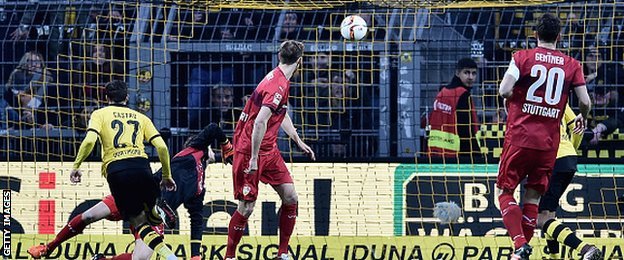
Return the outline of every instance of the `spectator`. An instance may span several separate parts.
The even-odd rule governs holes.
[[[106,102],[104,94],[104,87],[106,83],[115,80],[124,80],[124,69],[123,65],[116,61],[112,60],[110,50],[108,47],[102,44],[96,44],[89,47],[87,52],[90,56],[81,64],[77,72],[74,72],[74,86],[73,91],[74,97],[84,101],[87,100],[96,102],[95,106],[101,102]]]
[[[43,49],[47,50],[46,55],[47,53],[48,60],[56,60],[59,49],[60,29],[64,24],[64,6],[55,4],[29,4],[24,12],[21,18],[19,27],[11,33],[11,40],[23,40],[28,38],[35,40],[37,44],[36,49],[40,50]],[[40,0],[38,1],[31,1],[34,2],[49,2],[45,0]]]
[[[311,63],[311,68],[306,70],[304,76],[304,80],[307,82],[311,82],[316,79],[323,78],[329,79],[329,66],[330,58],[328,54],[323,52],[320,52],[315,55],[311,56],[308,63]]]
[[[3,105],[7,111],[11,109],[17,109],[21,116],[19,121],[28,124],[41,124],[45,127],[48,127],[46,117],[42,116],[42,120],[37,120],[41,114],[36,109],[43,105],[47,98],[55,98],[48,96],[48,89],[54,80],[53,76],[46,68],[43,57],[40,53],[29,51],[23,55],[18,65],[10,75],[4,91],[4,99],[7,103]],[[6,112],[6,116],[13,119],[15,114],[12,112]]]
[[[23,55],[17,67],[12,72],[9,77],[5,92],[5,99],[14,107],[26,107],[35,108],[40,106],[46,90],[44,88],[46,84],[54,81],[54,78],[46,68],[42,54],[33,51],[29,51]]]
[[[90,9],[89,15],[86,22],[87,27],[85,29],[83,36],[86,42],[113,42],[117,45],[124,46],[124,42],[130,37],[127,34],[127,24],[124,23],[124,11],[116,8],[114,5],[104,4],[106,5],[93,5]]]
[[[283,21],[281,25],[281,31],[280,38],[283,40],[290,40],[297,39],[299,35],[300,29],[301,29],[299,25],[300,24],[298,16],[298,14],[290,12],[284,15],[284,17]]]
[[[204,121],[207,122],[223,122],[222,126],[233,126],[237,118],[235,117],[233,108],[234,106],[234,91],[231,86],[221,85],[216,85],[211,88],[211,118]]]
[[[230,85],[233,80],[233,73],[231,67],[223,67],[221,66],[212,68],[203,66],[198,66],[191,69],[190,73],[190,77],[188,85],[188,104],[189,126],[192,129],[199,129],[203,126],[200,124],[201,112],[202,108],[209,106],[209,97],[211,88],[208,86],[217,84],[222,85]]]
[[[588,144],[597,145],[601,139],[614,132],[615,130],[624,126],[624,111],[622,111],[618,102],[623,99],[620,96],[623,91],[616,89],[622,81],[618,79],[624,76],[624,71],[616,64],[605,63],[602,59],[601,53],[597,49],[593,48],[587,52],[585,59],[584,70],[588,89],[594,105],[593,114],[593,125],[595,125],[591,131]]]
[[[475,108],[470,94],[471,88],[475,81],[477,76],[477,65],[474,60],[467,58],[463,58],[457,62],[455,75],[449,84],[440,88],[433,105],[433,111],[429,116],[430,130],[428,144],[430,156],[454,157],[466,155],[471,157],[480,153],[480,149],[476,139],[476,134],[478,130],[478,121]]]
[[[170,41],[177,41],[180,39],[207,40],[209,40],[212,34],[209,29],[213,28],[205,26],[207,23],[207,13],[203,10],[198,10],[192,11],[188,10],[182,13],[183,17],[177,17],[177,21],[172,25],[170,33],[168,39]],[[222,35],[217,36],[222,38]],[[181,28],[180,30],[177,28]]]

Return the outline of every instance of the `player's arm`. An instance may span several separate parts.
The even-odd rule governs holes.
[[[97,141],[98,136],[97,132],[93,131],[88,131],[84,139],[81,143],[78,153],[74,161],[73,165],[73,169],[75,170],[79,169],[82,162],[89,156],[92,151],[94,146]]]
[[[309,156],[313,160],[315,160],[315,155],[312,149],[306,144],[303,141],[298,134],[296,129],[288,113],[286,113],[285,117],[281,124],[281,129],[299,146],[301,150]]]
[[[288,113],[286,113],[285,117],[281,124],[281,128],[289,137],[291,139],[297,143],[298,144],[304,141],[300,138],[295,127]]]
[[[591,109],[591,100],[588,93],[587,88],[585,85],[581,85],[583,86],[575,87],[574,90],[576,95],[579,101],[579,109],[581,114],[586,119]]]
[[[170,160],[168,149],[164,140],[156,129],[152,122],[145,116],[144,121],[145,128],[144,135],[145,139],[155,147],[157,151],[159,159],[161,163],[162,178],[161,182],[161,186],[169,191],[176,191],[176,185],[171,175]]]
[[[511,96],[513,92],[513,88],[519,78],[520,74],[519,68],[517,67],[514,59],[512,58],[510,62],[509,66],[500,84],[499,89],[499,93],[502,97],[507,98]]]
[[[93,112],[91,117],[89,121],[87,133],[84,139],[81,143],[78,153],[75,159],[73,164],[73,168],[70,174],[70,178],[71,182],[76,183],[80,182],[82,174],[79,169],[82,162],[88,157],[96,143],[100,132],[101,132],[102,120],[100,113]]]
[[[258,157],[260,146],[266,132],[268,120],[269,120],[272,114],[271,108],[266,106],[262,106],[254,122],[253,127],[251,141],[251,158],[257,159]]]

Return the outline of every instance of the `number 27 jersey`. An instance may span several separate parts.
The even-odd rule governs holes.
[[[540,150],[554,150],[558,149],[560,139],[559,134],[560,121],[564,114],[570,90],[575,87],[584,86],[585,82],[581,65],[578,61],[556,50],[538,47],[533,49],[517,51],[514,55],[507,73],[511,75],[517,79],[512,95],[507,101],[508,114],[505,141],[517,146]]]

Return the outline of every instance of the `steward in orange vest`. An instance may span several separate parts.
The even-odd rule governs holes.
[[[470,94],[471,88],[477,77],[477,64],[471,58],[463,58],[457,62],[455,75],[450,83],[446,86],[442,86],[434,101],[433,108],[429,118],[429,123],[428,152],[430,156],[440,157],[475,156],[480,154],[480,148],[475,137],[479,129],[478,120],[473,102]]]

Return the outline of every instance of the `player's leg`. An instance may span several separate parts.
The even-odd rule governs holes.
[[[261,181],[271,184],[280,197],[282,202],[279,212],[279,240],[278,257],[283,258],[288,258],[288,251],[289,241],[294,229],[297,217],[298,203],[298,197],[291,177],[285,162],[280,154],[278,154],[269,160],[265,166],[267,168],[260,177]]]
[[[113,173],[107,174],[107,180],[118,207],[123,217],[129,221],[132,226],[136,227],[141,239],[158,254],[162,256],[166,259],[177,259],[171,250],[165,244],[161,236],[154,231],[148,220],[148,216],[153,214],[155,204],[160,192],[158,185],[153,179],[151,170],[147,162],[143,168],[132,168]]]
[[[132,259],[150,259],[154,251],[142,240],[141,239],[137,239],[136,241],[135,239],[135,246],[134,250],[132,254]]]
[[[262,161],[259,161],[259,169],[253,174],[248,174],[243,171],[248,167],[250,156],[242,153],[236,153],[232,167],[233,169],[233,176],[234,196],[239,202],[237,209],[230,220],[228,228],[228,235],[227,246],[225,255],[226,259],[234,259],[236,249],[244,233],[249,216],[252,214],[257,196],[259,179],[259,175],[262,169]]]
[[[538,227],[542,229],[547,238],[547,247],[550,254],[555,255],[559,253],[559,241],[572,249],[576,250],[589,257],[588,259],[597,259],[601,257],[601,252],[594,246],[584,242],[580,239],[567,227],[563,226],[560,222],[555,219],[555,215],[556,211],[559,206],[559,200],[571,182],[576,171],[577,159],[574,155],[558,159],[555,165],[554,173],[550,179],[548,191],[545,194],[540,203],[540,213],[538,219]]]
[[[514,244],[515,251],[526,245],[527,241],[523,233],[522,224],[522,210],[513,195],[515,190],[520,182],[526,177],[526,165],[523,158],[525,152],[520,148],[505,142],[499,166],[499,172],[496,183],[497,189],[497,199],[498,197],[503,222]]]
[[[294,230],[295,225],[297,216],[298,204],[298,197],[293,183],[285,183],[273,187],[277,192],[282,200],[282,204],[279,211],[279,243],[278,256],[282,257],[282,254],[288,254],[288,247],[290,238]]]
[[[154,251],[150,248],[140,239],[135,239],[135,245],[134,249],[132,253],[125,253],[108,258],[107,258],[102,254],[96,254],[91,260],[121,260],[144,259],[150,259]]]
[[[188,200],[184,203],[185,208],[187,209],[190,217],[191,222],[190,227],[191,227],[190,238],[191,260],[197,260],[201,259],[201,252],[202,236],[204,228],[203,211],[203,202],[205,194],[205,190],[200,195],[192,198]]]
[[[544,231],[543,226],[546,221],[555,218],[556,212],[559,206],[559,200],[571,181],[576,171],[576,157],[572,156],[566,156],[568,157],[563,157],[556,160],[553,173],[550,179],[548,188],[546,192],[540,200],[538,220],[537,227],[542,229]],[[555,238],[544,232],[546,238],[548,252],[553,259],[558,257],[559,251],[559,244]]]
[[[537,225],[538,211],[538,207],[541,197],[541,193],[531,188],[527,188],[524,194],[522,201],[522,225],[523,233],[528,244],[534,235],[535,229]]]
[[[45,245],[36,245],[31,247],[27,251],[33,258],[37,259],[47,255],[55,249],[58,245],[77,235],[82,233],[86,226],[94,222],[98,221],[107,217],[112,213],[109,205],[111,202],[114,207],[114,200],[112,200],[112,196],[109,197],[93,206],[83,213],[77,215],[67,224],[66,224],[51,242]]]

